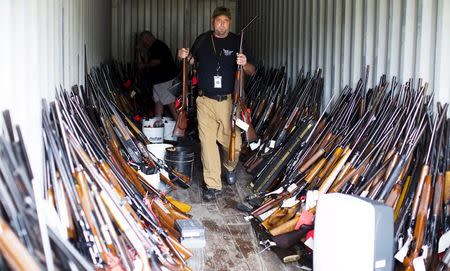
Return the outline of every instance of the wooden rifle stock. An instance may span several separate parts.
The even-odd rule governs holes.
[[[309,172],[307,176],[305,177],[305,181],[309,184],[313,183],[312,182],[320,171],[321,171],[323,166],[324,166],[327,161],[326,162],[326,158],[322,158]]]
[[[406,268],[404,270],[414,270],[413,266],[413,262],[419,255],[421,251],[425,235],[425,232],[427,228],[427,223],[428,207],[430,202],[431,196],[431,175],[427,175],[423,183],[423,188],[422,190],[420,203],[418,208],[417,213],[416,221],[414,229],[414,238],[415,242],[410,254],[404,259],[403,263]]]
[[[228,151],[228,160],[230,161],[234,161],[235,159],[235,146],[237,130],[236,125],[236,120],[239,118],[238,107],[240,96],[239,90],[239,86],[235,83],[235,86],[234,91],[232,95],[232,102],[231,123],[231,131],[229,144]],[[237,72],[236,81],[240,77],[239,73],[242,68],[240,66]]]
[[[98,164],[103,174],[105,175],[106,179],[107,180],[111,182],[114,188],[120,197],[125,197],[126,195],[119,183],[118,179],[116,177],[111,171],[111,169],[109,165],[104,161],[100,161]]]
[[[438,227],[439,221],[442,216],[442,210],[444,194],[444,177],[442,173],[438,173],[435,178],[434,193],[433,203],[432,208],[431,223],[432,223],[430,228],[432,247],[431,245],[432,258],[435,260],[437,257],[438,232]]]
[[[118,226],[124,233],[127,237],[130,242],[133,246],[142,263],[142,270],[147,271],[151,270],[145,248],[139,237],[130,226],[128,222],[122,212],[115,204],[111,198],[109,197],[105,191],[100,191],[100,196],[105,204],[111,215]]]
[[[245,100],[244,83],[243,79],[244,73],[243,66],[239,65],[236,74],[235,81],[234,90],[232,94],[232,100],[231,123],[231,133],[228,151],[228,160],[233,161],[235,160],[235,146],[237,129],[236,128],[236,122],[239,118],[239,104],[240,104],[244,118],[244,122],[246,122],[249,126],[246,132],[246,138],[248,142],[256,140],[256,133],[254,128],[250,120],[250,113],[245,104]],[[241,30],[240,37],[240,44],[239,53],[243,55],[243,43],[244,29],[250,25],[257,17],[255,17]]]
[[[127,163],[121,155],[118,149],[113,146],[113,144],[110,144],[111,148],[112,155],[117,162],[118,162],[118,166],[122,171],[124,176],[134,184],[141,195],[145,195],[146,193],[146,189],[144,188],[139,180],[137,172],[134,171]]]
[[[262,224],[267,230],[270,230],[279,226],[289,220],[295,215],[297,210],[297,206],[291,206],[293,207],[285,208],[280,208],[277,210],[265,220]]]
[[[400,184],[395,184],[390,193],[385,201],[385,203],[386,205],[391,207],[394,208],[402,190],[402,188]]]
[[[253,211],[252,211],[251,215],[256,216],[257,216],[271,209],[275,206],[279,204],[281,202],[286,198],[287,194],[286,192],[281,193],[283,194],[278,195],[278,197],[277,198],[268,200],[265,202],[259,207]]]
[[[5,259],[14,270],[27,271],[37,271],[41,270],[38,264],[33,257],[28,251],[17,236],[3,219],[0,216],[0,251]]]
[[[306,172],[306,170],[320,158],[321,158],[325,151],[323,148],[321,148],[310,157],[299,169],[300,173]]]
[[[326,158],[325,161],[326,163],[322,170],[319,172],[318,177],[321,179],[329,174],[336,162],[339,158],[345,149],[340,146],[338,146],[335,150],[334,152],[328,160],[328,162]]]
[[[245,131],[246,139],[247,142],[251,142],[256,141],[258,137],[257,136],[256,132],[251,120],[251,113],[250,108],[247,107],[245,103],[245,100],[241,98],[240,101],[241,107],[241,111],[243,115],[243,121],[249,125],[247,131]]]
[[[400,195],[399,199],[396,204],[394,210],[394,221],[397,221],[400,211],[401,208],[404,204],[406,196],[411,180],[411,176],[407,176],[406,179],[405,183],[403,186],[402,191]]]
[[[414,196],[413,204],[411,214],[411,224],[414,225],[414,221],[416,221],[416,217],[419,207],[421,200],[420,200],[422,193],[423,187],[425,183],[430,170],[430,166],[425,164],[424,164],[421,170],[419,178]]]
[[[330,173],[323,182],[318,190],[320,194],[323,194],[327,192],[334,182],[338,174],[341,170],[349,157],[352,151],[350,148],[346,148],[343,155],[342,156],[331,171]]]
[[[76,170],[73,174],[75,179],[77,182],[76,188],[80,199],[82,208],[90,229],[93,235],[101,256],[105,263],[108,261],[106,244],[103,242],[103,238],[100,235],[99,229],[97,228],[97,224],[94,220],[93,213],[93,203],[89,194],[89,189],[84,171],[80,170]]]
[[[183,58],[183,62],[182,89],[182,102],[180,108],[178,109],[178,113],[177,117],[176,124],[173,131],[173,136],[178,137],[184,137],[187,126],[187,114],[186,110],[187,106],[187,60]]]
[[[277,227],[276,227],[269,231],[272,236],[275,236],[283,234],[294,231],[299,218],[300,218],[300,213],[296,213],[296,214],[293,218],[282,224]]]
[[[447,220],[448,219],[450,218],[450,172],[448,169],[445,173],[444,188],[444,204],[446,207],[446,212],[445,216]]]
[[[282,248],[287,249],[299,243],[302,239],[309,231],[313,229],[314,225],[303,225],[297,230],[295,230],[284,234],[276,235],[278,236],[273,236],[272,240],[276,243],[278,247]]]
[[[192,252],[190,251],[171,236],[168,236],[167,239],[168,242],[182,255],[185,260],[193,256]],[[187,269],[185,270],[189,270],[186,265],[185,269],[186,267]]]

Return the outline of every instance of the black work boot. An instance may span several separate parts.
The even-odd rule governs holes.
[[[208,201],[210,201],[216,199],[216,196],[221,194],[221,190],[213,189],[214,188],[209,188],[205,190],[203,194],[203,200]]]
[[[227,171],[226,176],[226,181],[228,185],[233,185],[235,184],[237,179],[236,176],[236,170],[234,169],[231,171]]]

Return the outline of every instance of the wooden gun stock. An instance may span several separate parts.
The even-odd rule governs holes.
[[[169,236],[168,235],[167,240],[174,248],[175,249],[182,255],[185,260],[193,256],[192,252],[185,247],[172,237]]]
[[[322,157],[322,156],[325,152],[326,151],[322,148],[321,148],[310,157],[309,158],[306,162],[302,164],[299,170],[301,173],[306,172],[306,170],[310,168],[311,165],[315,163],[318,159]]]
[[[414,196],[413,205],[411,215],[411,220],[413,223],[416,219],[416,218],[421,200],[421,196],[423,193],[423,187],[425,183],[430,170],[430,166],[425,164],[422,168],[420,174],[416,189]]]
[[[395,206],[394,213],[394,221],[397,221],[397,219],[399,216],[400,211],[405,201],[406,195],[408,191],[411,180],[411,176],[407,176],[406,179],[405,183],[403,186],[402,191],[398,200]]]
[[[142,270],[149,271],[151,270],[145,248],[139,237],[130,226],[127,220],[121,210],[117,207],[113,201],[107,194],[105,191],[101,191],[100,196],[108,210],[110,214],[113,218],[117,225],[123,232],[126,236],[135,250],[141,261],[142,266]]]
[[[337,147],[334,152],[325,165],[318,175],[319,178],[321,179],[326,176],[328,175],[328,174],[331,170],[343,152],[345,150],[341,147]]]
[[[338,174],[342,169],[344,165],[349,157],[352,151],[350,148],[349,148],[344,151],[344,153],[322,184],[319,189],[319,193],[322,194],[326,193],[330,187],[331,187],[335,180]]]
[[[307,176],[305,177],[305,181],[309,184],[313,183],[312,182],[320,171],[327,161],[326,162],[326,158],[322,158],[309,172]]]
[[[427,226],[427,222],[428,208],[430,202],[431,196],[431,175],[427,175],[424,180],[423,187],[420,199],[420,203],[418,208],[416,221],[414,229],[414,246],[409,255],[404,259],[403,263],[406,268],[404,270],[414,270],[413,266],[413,262],[415,258],[419,257],[420,252],[421,252]]]
[[[274,213],[267,218],[262,224],[267,230],[270,230],[279,226],[289,220],[295,215],[297,210],[297,206],[291,206],[293,207],[285,208],[281,208],[277,209]]]
[[[176,119],[176,124],[173,131],[173,136],[178,137],[184,137],[187,126],[187,114],[186,110],[187,104],[187,60],[183,58],[183,69],[182,90],[182,101],[181,106],[178,110],[177,121]]]
[[[301,229],[296,230],[283,234],[275,236],[272,238],[275,243],[281,248],[287,249],[300,242],[303,237],[311,230],[315,227],[312,225],[303,225],[299,228]]]
[[[232,132],[231,132],[229,145],[228,152],[228,160],[230,161],[234,161],[235,159],[235,147],[236,133],[236,129],[234,126],[234,131],[232,127]]]
[[[37,271],[41,270],[38,264],[22,243],[15,233],[12,230],[4,220],[0,216],[0,251],[3,256],[9,264],[14,270],[27,271]]]
[[[269,231],[272,236],[275,236],[283,234],[294,231],[299,218],[300,218],[300,213],[297,213],[293,218],[282,224],[277,227],[276,227]]]
[[[89,189],[84,171],[78,170],[73,173],[74,177],[77,181],[76,189],[80,199],[82,208],[90,229],[91,229],[93,235],[98,246],[99,251],[102,258],[104,262],[108,261],[106,244],[103,242],[103,238],[100,236],[100,232],[94,220],[93,211],[93,203],[89,194]]]
[[[450,205],[450,171],[446,171],[445,173],[444,188],[444,204],[449,205]]]
[[[244,122],[249,125],[247,130],[245,133],[247,142],[252,142],[257,140],[258,138],[254,127],[251,120],[251,114],[250,109],[246,107],[245,103],[246,102],[241,99],[241,111],[244,117]]]

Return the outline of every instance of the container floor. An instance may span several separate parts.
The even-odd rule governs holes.
[[[180,200],[193,205],[190,214],[204,225],[206,238],[206,247],[201,249],[191,249],[194,255],[188,262],[189,267],[193,270],[201,271],[256,270],[272,271],[279,270],[299,270],[299,266],[297,263],[285,264],[271,251],[262,251],[264,247],[260,244],[250,223],[245,220],[246,213],[240,211],[236,209],[237,204],[242,201],[249,192],[247,185],[251,179],[251,176],[247,174],[241,164],[238,165],[238,180],[236,185],[230,186],[223,184],[222,194],[215,200],[211,202],[206,202],[202,200],[203,181],[201,163],[199,153],[200,148],[198,143],[186,144],[191,145],[195,148],[195,161],[192,186],[186,190],[179,189],[171,192],[171,195]]]

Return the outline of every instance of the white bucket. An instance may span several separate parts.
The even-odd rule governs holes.
[[[158,171],[154,174],[147,175],[143,173],[143,172],[139,170],[138,173],[144,178],[146,182],[154,188],[161,192],[166,193],[168,193],[172,191],[172,188],[161,181],[160,176],[160,172]]]
[[[145,117],[142,121],[142,129],[144,129],[144,128],[152,126],[151,124],[150,126],[150,119],[146,118]]]
[[[147,147],[148,151],[150,152],[159,159],[164,161],[165,154],[166,150],[166,148],[173,147],[173,145],[171,144],[148,144]]]
[[[143,132],[144,134],[148,139],[151,143],[162,143],[164,139],[164,127],[159,127],[157,128],[143,128]]]
[[[162,143],[164,139],[164,124],[163,122],[163,126],[159,127],[153,127],[156,121],[161,120],[160,118],[152,118],[150,119],[144,119],[142,122],[143,128],[142,126],[142,131],[151,143]]]
[[[172,118],[172,120],[164,120],[164,140],[171,141],[177,141],[177,137],[174,137],[173,135],[173,131],[176,124],[176,120],[175,122]]]

